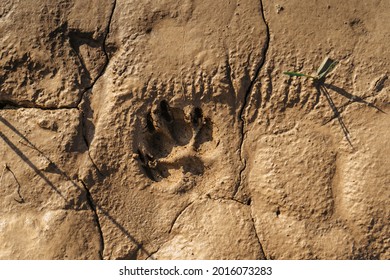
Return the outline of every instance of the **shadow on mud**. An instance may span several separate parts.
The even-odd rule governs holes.
[[[0,121],[25,142],[25,143],[19,142],[35,150],[50,162],[51,171],[60,174],[76,188],[80,190],[82,193],[86,193],[86,199],[92,211],[93,209],[95,216],[95,222],[100,234],[101,242],[101,247],[99,253],[103,260],[104,242],[103,236],[97,212],[106,218],[118,229],[136,246],[135,250],[131,250],[126,256],[126,259],[137,259],[138,252],[141,252],[149,257],[153,255],[144,248],[142,243],[137,240],[133,235],[128,232],[126,228],[117,221],[110,213],[97,203],[93,201],[89,191],[84,182],[80,181],[83,186],[82,188],[75,181],[71,179],[69,175],[61,169],[57,165],[18,130],[14,126],[1,116],[0,117]],[[4,133],[0,131],[0,137],[5,143],[10,148],[40,177],[42,178],[47,185],[69,205],[73,204],[68,200],[48,177],[29,159],[27,155],[20,150]],[[20,185],[14,173],[10,170],[19,185],[18,191],[20,198],[19,203],[24,203],[25,199],[20,194]],[[73,205],[72,209],[79,210],[77,205]],[[9,171],[9,167],[5,164],[5,168]]]
[[[351,147],[353,148],[352,142],[351,142],[349,130],[345,124],[341,115],[341,112],[343,112],[349,104],[356,102],[362,103],[379,111],[385,114],[387,113],[372,103],[368,102],[363,98],[352,94],[341,88],[324,82],[324,79],[321,79],[316,82],[315,87],[317,91],[318,96],[324,94],[334,114],[331,118],[323,123],[325,125],[331,121],[335,118],[337,118],[340,126],[346,139]],[[343,96],[349,99],[349,101],[339,108],[334,104],[333,100],[330,95],[328,89],[330,89]]]

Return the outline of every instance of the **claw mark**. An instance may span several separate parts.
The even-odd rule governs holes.
[[[154,181],[157,181],[157,179],[153,173],[152,170],[152,166],[150,163],[153,159],[152,157],[139,149],[138,149],[136,157],[137,157],[140,162],[141,167],[142,169],[149,178]]]
[[[191,114],[191,119],[192,123],[195,127],[199,127],[202,123],[201,122],[203,118],[203,114],[201,109],[197,107],[196,107]]]
[[[169,123],[171,123],[173,120],[172,115],[170,111],[170,108],[168,104],[168,103],[164,100],[160,102],[161,116]]]
[[[153,121],[151,114],[151,112],[148,112],[148,113],[146,117],[146,126],[147,130],[151,133],[155,132],[155,130],[156,130],[154,126]]]

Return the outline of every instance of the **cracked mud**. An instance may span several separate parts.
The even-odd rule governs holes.
[[[217,1],[109,1],[89,1],[69,0],[54,4],[47,0],[7,1],[0,4],[0,117],[0,259],[386,259],[390,258],[389,157],[389,51],[385,43],[389,28],[387,19],[390,8],[388,1],[372,3],[329,1],[325,4],[311,1],[281,1],[277,3],[253,0]],[[301,77],[292,78],[282,74],[286,70],[313,72],[326,55],[340,62],[320,87]]]

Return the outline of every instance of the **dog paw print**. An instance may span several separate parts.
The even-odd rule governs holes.
[[[163,100],[157,104],[153,105],[151,110],[147,112],[144,118],[144,127],[143,140],[137,151],[136,156],[145,175],[155,182],[159,182],[168,178],[178,181],[184,178],[203,174],[204,170],[204,164],[198,152],[204,142],[212,141],[212,127],[210,119],[204,117],[202,109],[198,107],[187,107],[183,109],[169,106],[167,101]],[[179,174],[180,178],[176,178]]]

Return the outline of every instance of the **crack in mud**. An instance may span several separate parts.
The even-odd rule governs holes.
[[[86,134],[86,124],[85,120],[86,118],[84,110],[82,110],[81,106],[82,100],[87,97],[85,97],[87,92],[92,90],[97,81],[103,76],[108,66],[110,59],[107,51],[106,44],[107,38],[109,34],[111,24],[116,6],[117,1],[115,0],[112,7],[111,12],[106,28],[105,34],[103,39],[102,48],[104,54],[106,58],[105,63],[102,69],[99,74],[93,82],[90,87],[85,90],[82,95],[76,107],[80,112],[81,110],[81,126],[82,136],[86,146],[89,159],[96,170],[97,170],[98,174],[104,177],[104,175],[98,167],[94,161],[90,153],[90,144],[87,139]]]
[[[105,62],[100,72],[95,79],[88,88],[85,89],[78,102],[76,107],[79,108],[79,107],[87,92],[93,89],[93,88],[99,79],[104,75],[109,63],[110,59],[110,58],[107,51],[106,43],[110,30],[110,28],[114,13],[116,6],[117,1],[115,0],[112,7],[111,12],[105,32],[102,44],[102,48],[105,58]]]
[[[264,249],[261,242],[257,232],[254,219],[252,215],[252,211],[250,205],[249,205],[246,203],[240,201],[233,198],[221,198],[217,199],[209,197],[209,199],[220,200],[232,201],[240,204],[246,207],[250,207],[249,213],[252,224],[253,230],[260,248],[260,252],[264,258],[265,259],[267,260],[266,253],[265,255]],[[183,212],[187,207],[182,211]]]
[[[110,16],[106,27],[106,31],[103,40],[102,48],[105,56],[106,57],[104,66],[99,74],[93,82],[90,87],[85,90],[80,99],[77,105],[77,109],[81,112],[81,126],[82,136],[84,141],[87,148],[87,153],[90,160],[93,165],[96,169],[99,174],[104,177],[101,171],[96,164],[93,159],[90,153],[90,144],[86,136],[86,129],[85,120],[86,116],[84,112],[80,107],[83,99],[86,98],[85,96],[88,91],[92,90],[97,81],[103,76],[108,66],[110,59],[106,47],[106,42],[110,29],[111,24],[116,6],[117,1],[115,0],[112,7]],[[99,252],[101,259],[104,259],[104,238],[100,222],[99,217],[96,210],[96,206],[93,200],[93,198],[89,190],[84,182],[82,183],[87,193],[87,201],[89,205],[94,212],[95,221],[97,225],[100,237],[100,248]]]
[[[239,177],[232,198],[234,199],[240,188],[242,184],[244,171],[245,171],[247,166],[246,161],[243,154],[243,148],[245,140],[246,130],[245,132],[246,125],[245,110],[247,107],[249,99],[253,90],[255,84],[262,68],[265,63],[270,41],[270,32],[268,24],[266,20],[264,12],[264,8],[262,0],[260,0],[260,9],[263,21],[265,25],[267,34],[265,43],[262,50],[262,59],[257,68],[254,76],[245,94],[243,104],[241,108],[239,113],[239,117],[241,122],[241,128],[240,132],[241,136],[240,149],[240,160],[243,165],[239,173]],[[261,254],[267,259],[266,255],[265,255],[263,247],[259,237],[255,225],[255,221],[250,210],[250,214],[253,226],[253,229],[260,247]]]
[[[265,63],[266,59],[266,55],[269,47],[270,37],[270,33],[268,24],[265,18],[264,7],[262,1],[260,1],[260,9],[263,21],[265,25],[267,34],[265,43],[262,50],[262,59],[257,68],[254,76],[245,94],[243,104],[239,112],[239,117],[241,124],[240,132],[241,136],[240,147],[239,146],[240,154],[240,160],[243,165],[239,172],[239,176],[238,181],[235,187],[234,192],[232,197],[234,198],[238,192],[241,186],[243,174],[246,168],[246,161],[243,155],[243,148],[245,140],[246,131],[245,130],[246,125],[245,114],[245,110],[247,107],[249,98],[259,75],[260,71]]]
[[[252,215],[252,211],[249,211],[253,227],[254,232],[256,237],[259,244],[260,249],[260,253],[265,257],[263,258],[267,260],[267,257],[264,251],[264,249],[261,242],[257,232],[254,219]]]
[[[169,231],[168,229],[168,234],[171,234],[172,230],[180,216],[184,213],[184,211],[190,207],[196,200],[190,202],[177,213],[176,218],[175,216],[172,222]],[[155,260],[157,260],[152,256],[155,254],[165,245],[168,241],[159,246],[155,251],[151,252],[147,255],[146,259]]]
[[[86,192],[86,196],[87,202],[94,214],[94,220],[96,224],[98,231],[100,239],[100,242],[99,255],[102,260],[104,259],[103,256],[105,246],[103,233],[99,218],[98,214],[97,213],[97,209],[96,204],[95,204],[91,194],[85,183],[81,180],[80,181],[84,188]]]
[[[107,24],[101,46],[105,57],[105,62],[101,70],[89,87],[85,88],[81,94],[79,99],[74,106],[46,106],[32,103],[28,101],[16,102],[12,100],[0,100],[0,109],[14,110],[21,109],[29,109],[52,110],[64,110],[77,109],[81,114],[81,134],[87,148],[88,157],[99,174],[104,177],[101,171],[95,163],[91,156],[89,151],[90,145],[86,136],[86,129],[85,120],[86,116],[82,108],[82,101],[86,98],[86,94],[91,91],[99,79],[104,75],[109,63],[110,59],[107,49],[106,43],[109,33],[117,1],[115,0],[112,5],[111,12]],[[104,260],[103,256],[105,245],[102,229],[97,211],[98,206],[96,205],[90,192],[85,183],[81,180],[79,180],[83,186],[86,192],[86,199],[89,206],[94,214],[94,218],[99,234],[100,240],[99,257]],[[80,56],[73,48],[80,60],[82,67],[86,68]],[[18,193],[24,203],[24,200],[21,196],[19,190]]]
[[[102,42],[102,50],[104,54],[105,58],[105,62],[100,72],[91,84],[90,86],[84,89],[79,99],[74,106],[66,106],[68,105],[60,106],[46,106],[32,103],[28,101],[17,102],[10,100],[0,100],[0,110],[7,106],[12,107],[8,109],[16,109],[27,108],[25,109],[31,108],[45,110],[54,110],[77,109],[81,110],[79,107],[87,92],[92,90],[97,81],[103,76],[109,63],[110,59],[107,49],[106,43],[110,30],[110,28],[116,6],[117,1],[115,0],[113,3],[108,21],[104,34]],[[83,61],[79,54],[70,43],[72,49],[76,54],[80,61],[82,68],[87,69]]]
[[[88,157],[90,160],[93,166],[96,170],[99,175],[103,178],[105,177],[105,176],[95,162],[92,157],[90,153],[89,146],[90,146],[85,135],[85,126],[83,120],[81,125],[82,127],[82,137],[85,144],[87,148],[87,153]]]
[[[195,201],[193,201],[191,202],[184,207],[176,216],[173,220],[170,228],[168,232],[170,234],[173,228],[176,223],[176,222],[178,219],[187,208],[192,205]]]
[[[45,106],[28,102],[20,102],[20,103],[10,100],[0,100],[0,109],[8,109],[12,110],[23,109],[57,110],[62,110],[77,109],[81,114],[81,132],[83,140],[87,148],[87,153],[90,160],[92,164],[99,174],[103,177],[105,177],[101,171],[95,163],[89,152],[90,145],[86,136],[87,132],[86,131],[85,119],[86,117],[85,113],[81,107],[83,101],[86,97],[87,92],[91,91],[97,82],[104,74],[108,66],[110,59],[107,49],[106,45],[106,41],[110,31],[111,24],[116,6],[116,0],[112,4],[111,12],[105,31],[104,37],[102,41],[102,48],[105,58],[105,62],[100,72],[91,84],[91,85],[84,90],[81,95],[75,106]],[[100,238],[100,244],[99,255],[102,260],[103,258],[104,247],[105,247],[103,234],[98,214],[97,213],[97,206],[94,202],[93,198],[89,190],[84,182],[80,180],[86,192],[86,196],[87,202],[91,209],[94,213],[94,219],[97,226]],[[81,66],[85,68],[85,64]]]
[[[168,234],[171,234],[172,230],[180,216],[184,213],[186,209],[187,209],[193,204],[199,200],[195,200],[190,202],[181,210],[180,210],[176,216],[173,220],[169,229]],[[208,199],[216,201],[232,201],[246,207],[249,207],[249,205],[241,201],[237,200],[233,198],[226,198],[222,197],[216,198],[209,196],[207,196],[207,200]],[[259,244],[261,253],[264,257],[266,260],[266,256],[265,254],[261,243],[257,233],[251,211],[249,211],[249,214],[253,225],[253,229],[257,240]],[[156,250],[148,254],[149,255],[145,258],[152,260],[157,260],[152,256],[155,255],[168,241],[159,246]]]

